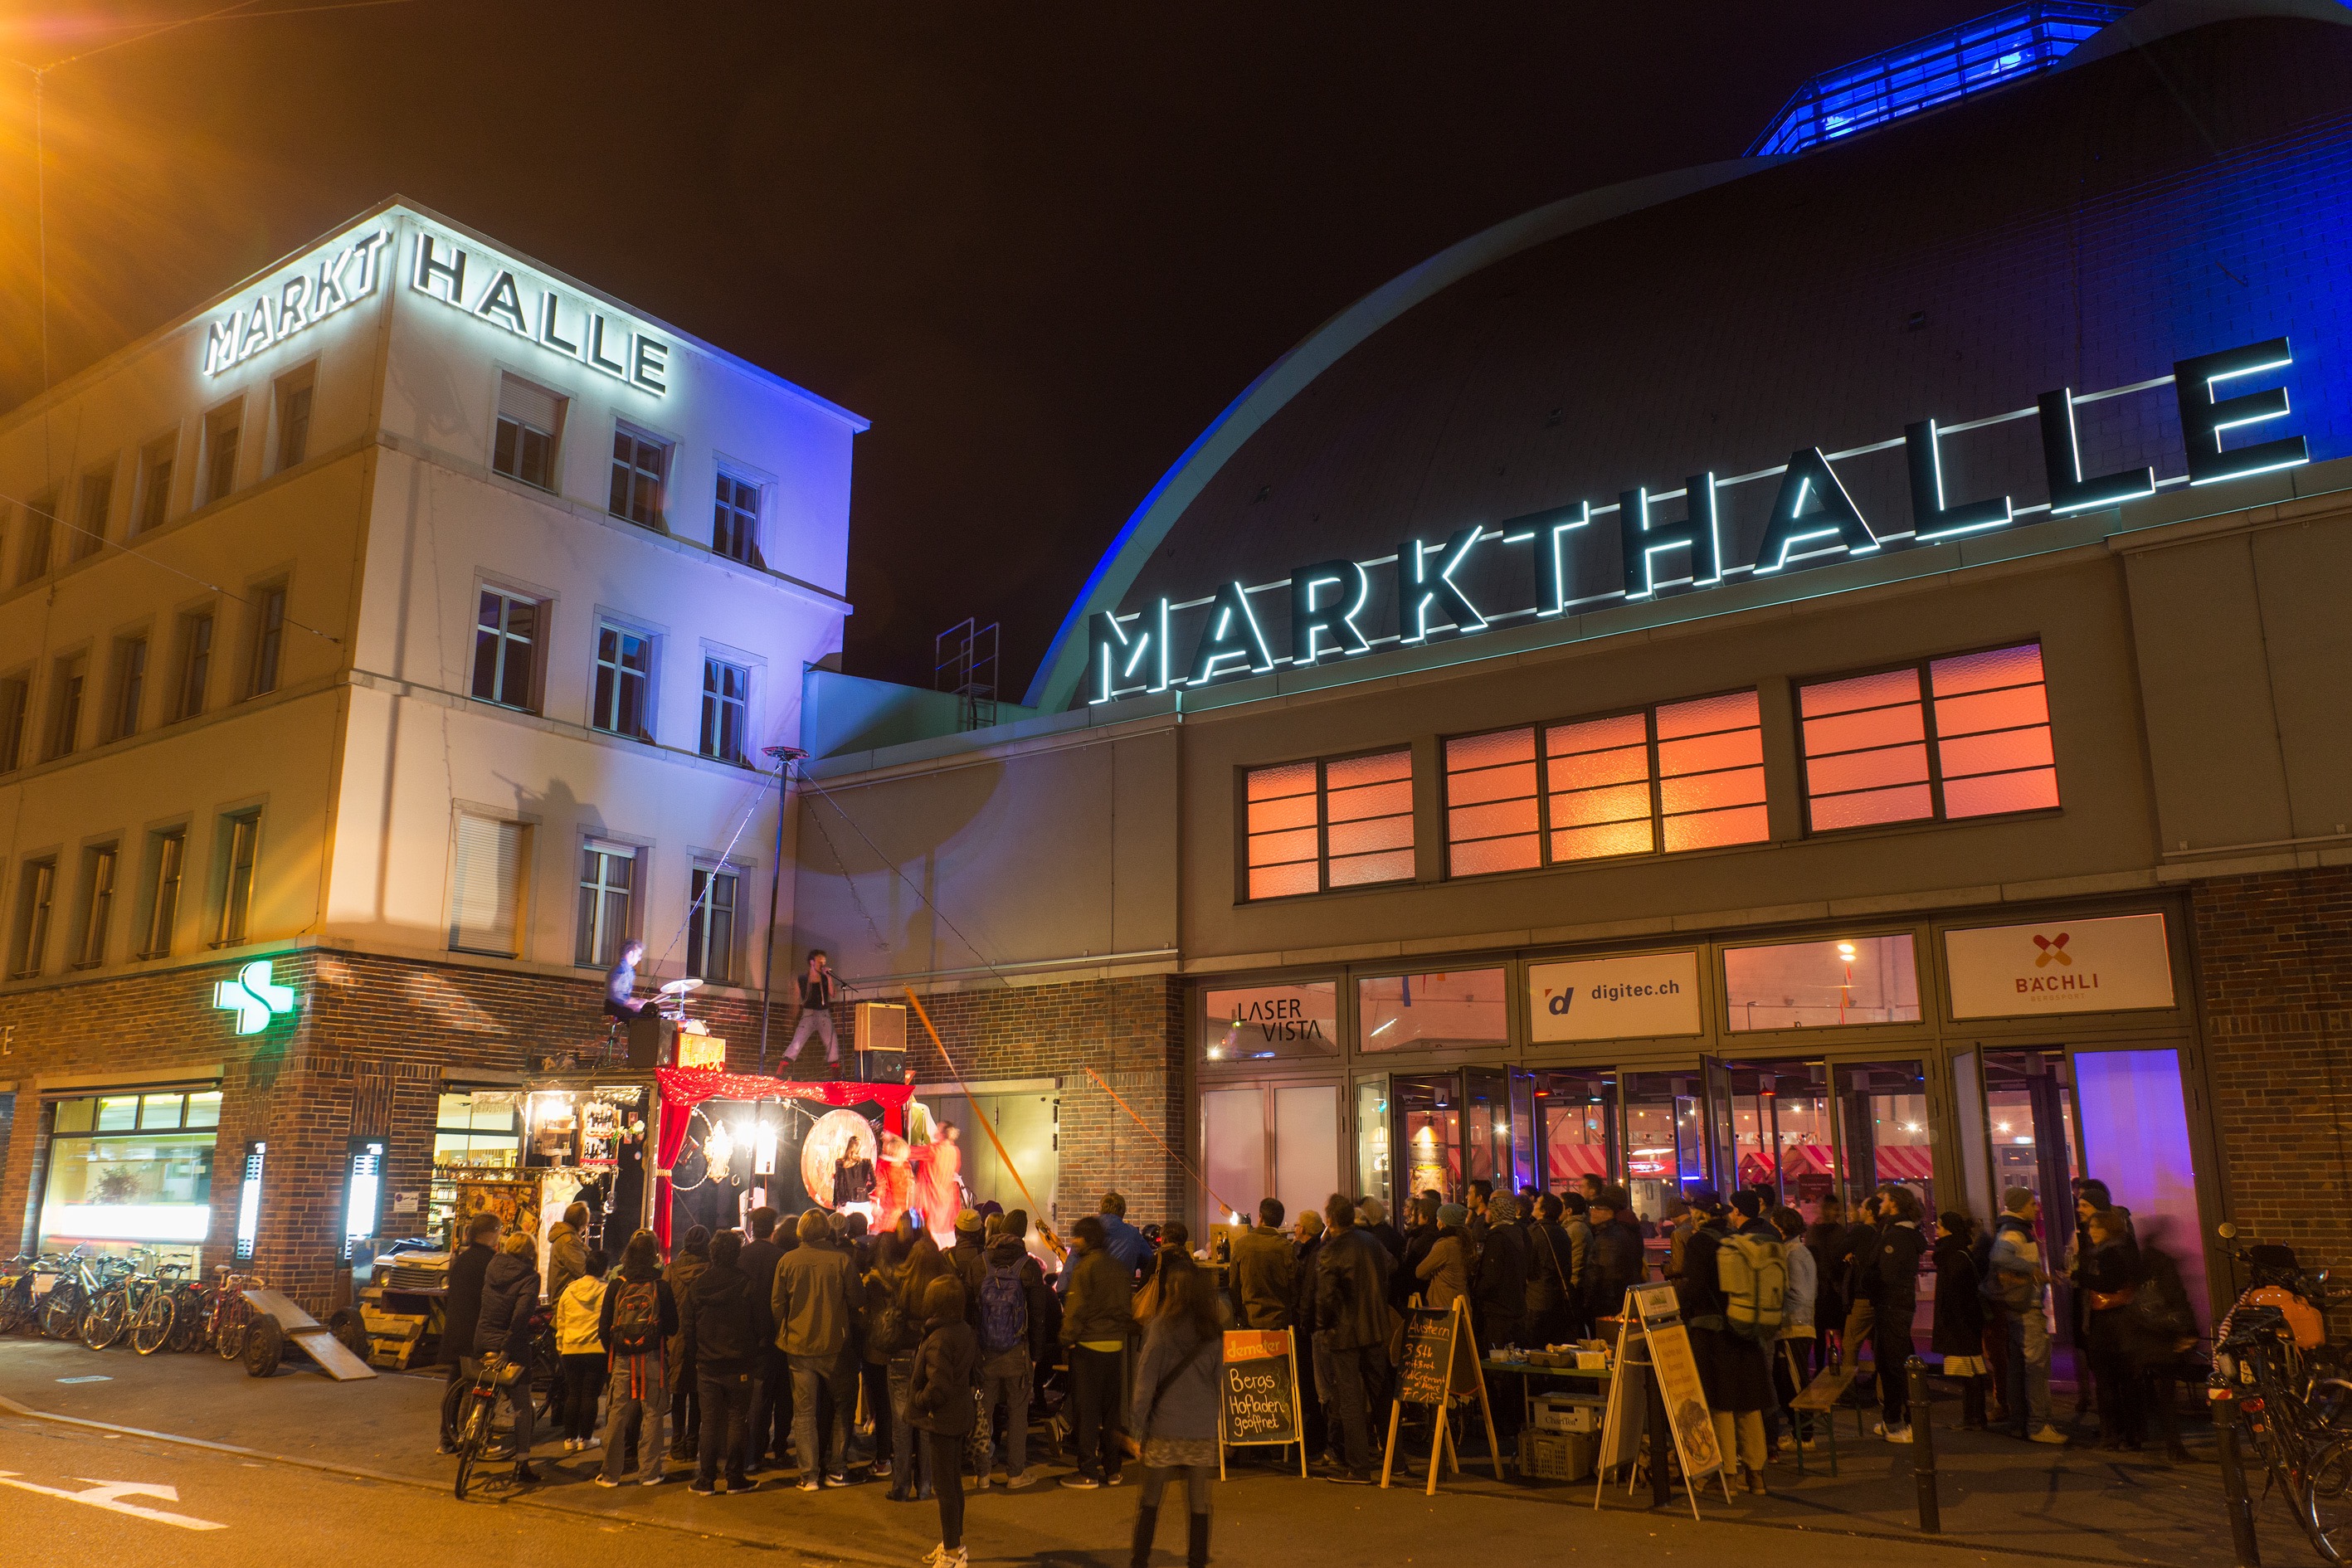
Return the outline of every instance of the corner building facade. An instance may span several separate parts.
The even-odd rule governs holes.
[[[1197,1227],[1276,1195],[1294,1213],[1327,1195],[1622,1181],[1651,1216],[1678,1182],[1767,1183],[1801,1211],[1895,1180],[1986,1222],[2008,1185],[2034,1187],[2062,1214],[2071,1177],[2100,1176],[2216,1300],[2229,1279],[2210,1230],[2223,1216],[2323,1263],[2352,1255],[2340,1151],[2344,866],[2352,865],[2340,584],[2352,571],[2352,349],[2339,256],[2352,230],[2352,29],[2253,7],[2175,5],[2051,46],[2038,7],[2017,8],[2019,79],[1762,154],[1570,198],[1464,241],[1337,316],[1259,378],[1154,489],[1097,565],[1021,710],[991,731],[941,733],[920,696],[816,673],[794,919],[854,975],[934,993],[963,1079],[1030,1078],[1082,986],[1166,986],[1166,1036],[1123,1047],[1113,1080],[1058,1068],[1061,1103],[1183,1157],[1060,1153],[1065,1193],[1139,1188]]]
[[[644,979],[700,978],[698,1010],[747,1062],[753,1050],[779,796],[764,746],[798,742],[803,668],[840,648],[852,440],[863,419],[431,212],[391,201],[0,421],[0,811],[10,826],[0,878],[7,976],[0,988],[0,1213],[19,1246],[174,1247],[208,1268],[235,1257],[315,1307],[361,1238],[426,1232],[437,1172],[450,1163],[524,1163],[516,1089],[550,1057],[603,1047],[602,973],[630,937],[647,943]]]

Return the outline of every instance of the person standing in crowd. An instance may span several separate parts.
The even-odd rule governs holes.
[[[979,1280],[983,1270],[984,1221],[976,1210],[966,1208],[957,1214],[953,1241],[948,1253],[949,1264],[965,1290],[967,1313],[976,1310]]]
[[[696,1460],[699,1429],[696,1368],[687,1355],[687,1345],[682,1331],[673,1333],[666,1349],[672,1420],[670,1458],[683,1461]],[[700,1225],[689,1226],[665,1271],[664,1279],[681,1310],[690,1295],[693,1284],[709,1264],[709,1230]]]
[[[690,1489],[701,1495],[712,1494],[723,1461],[727,1490],[730,1495],[756,1489],[746,1471],[752,1373],[759,1345],[772,1335],[769,1302],[753,1295],[749,1277],[740,1268],[740,1233],[727,1229],[712,1239],[709,1264],[697,1278],[680,1309],[682,1337],[698,1382],[698,1468]]]
[[[1258,1205],[1258,1224],[1234,1240],[1230,1263],[1234,1295],[1239,1304],[1243,1326],[1252,1330],[1278,1331],[1292,1327],[1297,1289],[1297,1260],[1293,1246],[1281,1230],[1286,1209],[1278,1198],[1266,1197]]]
[[[888,1368],[889,1399],[894,1420],[901,1424],[907,1438],[908,1457],[895,1469],[890,1497],[897,1500],[930,1501],[935,1495],[927,1447],[913,1422],[912,1387],[916,1355],[924,1333],[924,1303],[930,1285],[935,1279],[954,1278],[944,1254],[929,1232],[920,1232],[908,1245],[906,1268],[900,1289],[895,1331],[888,1335],[894,1351]]]
[[[1418,1279],[1423,1283],[1423,1298],[1426,1308],[1445,1310],[1468,1294],[1470,1277],[1467,1239],[1463,1229],[1468,1215],[1464,1205],[1447,1204],[1439,1205],[1435,1216],[1435,1237],[1416,1270]]]
[[[1126,1220],[1127,1200],[1118,1191],[1106,1192],[1100,1200],[1098,1215],[1104,1231],[1104,1247],[1113,1258],[1127,1269],[1132,1283],[1139,1279],[1154,1250],[1151,1242]]]
[[[1957,1211],[1945,1211],[1937,1216],[1933,1258],[1937,1279],[1933,1310],[1931,1349],[1943,1357],[1942,1376],[1963,1381],[1963,1427],[1979,1430],[1986,1428],[1989,1368],[1984,1357],[1984,1305],[1981,1279],[1973,1251],[1974,1226],[1968,1216]]]
[[[600,1313],[599,1336],[610,1358],[604,1457],[596,1484],[607,1488],[619,1486],[632,1444],[641,1447],[641,1485],[658,1485],[663,1470],[662,1422],[669,1408],[667,1343],[679,1330],[677,1305],[659,1263],[656,1237],[650,1230],[639,1229],[627,1243],[615,1278],[608,1282]]]
[[[2121,1216],[2109,1208],[2096,1208],[2084,1224],[2088,1245],[2075,1268],[2074,1281],[2086,1300],[2087,1343],[2101,1427],[2102,1449],[2138,1452],[2145,1438],[2136,1355],[2138,1348],[2133,1304],[2142,1274],[2137,1250]]]
[[[1586,1316],[1592,1321],[1619,1316],[1624,1310],[1626,1291],[1642,1281],[1645,1268],[1641,1237],[1634,1225],[1629,1195],[1622,1186],[1605,1184],[1587,1209],[1592,1230],[1588,1268]]]
[[[872,1405],[877,1456],[870,1471],[876,1478],[890,1479],[888,1500],[898,1501],[920,1474],[906,1402],[893,1395],[890,1371],[894,1360],[904,1357],[908,1379],[911,1380],[912,1351],[918,1342],[907,1333],[909,1320],[899,1306],[908,1268],[908,1241],[895,1230],[883,1235],[876,1247],[872,1265],[860,1282],[858,1342],[864,1363],[884,1368],[884,1395],[881,1404]]]
[[[1295,1224],[1297,1295],[1291,1317],[1298,1352],[1307,1364],[1298,1370],[1298,1388],[1308,1453],[1327,1456],[1338,1453],[1339,1435],[1325,1418],[1329,1376],[1327,1354],[1319,1348],[1317,1299],[1319,1255],[1326,1237],[1321,1212],[1310,1208],[1298,1215]]]
[[[1040,1268],[1026,1248],[1027,1219],[1023,1210],[1003,1215],[1000,1229],[984,1251],[977,1294],[976,1326],[980,1357],[978,1373],[983,1456],[992,1453],[995,1414],[1001,1406],[1005,1417],[1006,1489],[1018,1491],[1034,1483],[1026,1468],[1028,1421],[1034,1373],[1034,1350],[1039,1299],[1048,1295]],[[991,1482],[991,1461],[983,1457],[977,1481],[982,1490]]]
[[[977,1423],[971,1384],[978,1356],[975,1334],[966,1320],[966,1305],[959,1280],[951,1271],[929,1281],[924,1295],[924,1335],[917,1352],[910,1387],[911,1420],[922,1433],[940,1519],[941,1539],[938,1555],[930,1560],[933,1568],[966,1568],[969,1560],[961,1541],[963,1517],[962,1450]]]
[[[1852,1223],[1839,1239],[1835,1259],[1847,1313],[1842,1331],[1839,1364],[1842,1370],[1852,1370],[1859,1365],[1863,1347],[1870,1342],[1875,1325],[1879,1271],[1879,1255],[1883,1235],[1879,1195],[1874,1194],[1861,1200]]]
[[[1809,1379],[1811,1364],[1811,1349],[1817,1335],[1815,1317],[1819,1295],[1818,1266],[1813,1253],[1804,1241],[1806,1224],[1800,1211],[1784,1205],[1770,1212],[1770,1222],[1783,1241],[1787,1279],[1782,1321],[1774,1349],[1774,1387],[1780,1409],[1790,1411],[1793,1440],[1806,1449],[1813,1445],[1812,1418],[1809,1413],[1793,1411],[1791,1403]]]
[[[1570,1305],[1574,1300],[1575,1248],[1559,1218],[1564,1211],[1559,1198],[1548,1193],[1536,1197],[1534,1217],[1523,1226],[1528,1245],[1525,1327],[1531,1345],[1540,1347],[1565,1342],[1572,1332]]]
[[[1662,1210],[1667,1226],[1666,1236],[1667,1246],[1663,1278],[1670,1281],[1679,1281],[1684,1272],[1684,1258],[1689,1239],[1704,1218],[1688,1202],[1685,1194],[1677,1191],[1667,1197]]]
[[[1906,1365],[1915,1352],[1911,1325],[1916,1315],[1919,1266],[1928,1246],[1919,1225],[1923,1211],[1915,1190],[1898,1184],[1884,1188],[1877,1197],[1881,1220],[1876,1254],[1872,1343],[1883,1417],[1873,1433],[1894,1444],[1911,1443]]]
[[[1392,1272],[1395,1265],[1402,1260],[1405,1246],[1404,1235],[1390,1221],[1385,1205],[1378,1197],[1365,1196],[1357,1200],[1358,1226],[1390,1252]]]
[[[1083,1217],[1074,1228],[1078,1258],[1065,1272],[1069,1280],[1060,1339],[1068,1349],[1078,1471],[1063,1479],[1062,1485],[1080,1490],[1120,1483],[1123,1462],[1118,1388],[1122,1360],[1132,1322],[1132,1268],[1109,1249],[1106,1215]],[[1103,1200],[1107,1205],[1118,1195],[1111,1193]]]
[[[1571,1334],[1580,1338],[1587,1332],[1585,1304],[1588,1294],[1588,1277],[1593,1236],[1587,1199],[1578,1191],[1559,1195],[1559,1223],[1569,1242],[1570,1292],[1567,1308]]]
[[[1206,1568],[1210,1533],[1211,1484],[1219,1467],[1218,1430],[1222,1337],[1213,1282],[1188,1256],[1179,1255],[1164,1268],[1159,1305],[1146,1326],[1133,1384],[1133,1426],[1143,1468],[1129,1568],[1148,1568],[1161,1501],[1170,1480],[1181,1480],[1188,1507],[1187,1568]]]
[[[772,1333],[762,1336],[752,1364],[752,1393],[746,1443],[746,1473],[757,1474],[772,1461],[781,1466],[790,1438],[792,1405],[788,1366]],[[751,1237],[742,1244],[737,1263],[755,1297],[763,1304],[772,1302],[774,1273],[786,1251],[774,1238],[778,1216],[776,1209],[764,1205],[753,1208],[747,1216]]]
[[[2179,1440],[2176,1383],[2183,1377],[2198,1375],[2188,1359],[2197,1350],[2199,1332],[2195,1314],[2177,1262],[2162,1244],[2162,1221],[2155,1221],[2137,1245],[2140,1277],[2132,1309],[2137,1326],[2133,1359],[2139,1373],[2138,1399],[2145,1417],[2153,1416],[2163,1439],[2167,1459],[2188,1463],[2191,1457]]]
[[[548,1263],[546,1274],[546,1300],[558,1304],[570,1285],[583,1274],[589,1212],[586,1205],[574,1201],[567,1208],[547,1232]],[[568,1431],[571,1425],[566,1416],[569,1388],[559,1366],[558,1374],[551,1380],[545,1415],[552,1426]]]
[[[824,1211],[811,1210],[801,1215],[797,1226],[798,1246],[777,1265],[770,1302],[779,1348],[784,1352],[793,1383],[794,1413],[793,1439],[800,1468],[799,1489],[816,1490],[823,1484],[845,1487],[850,1424],[857,1380],[851,1345],[850,1258],[833,1240]],[[824,1399],[831,1402],[831,1444],[820,1447],[819,1419]]]
[[[535,1483],[539,1478],[528,1463],[533,1441],[532,1340],[530,1319],[541,1300],[541,1279],[536,1265],[536,1242],[529,1233],[520,1231],[509,1236],[485,1272],[479,1315],[474,1337],[474,1354],[478,1358],[496,1352],[519,1369],[507,1392],[515,1415],[512,1450],[516,1464],[514,1479],[519,1484]]]
[[[1441,1202],[1423,1195],[1415,1195],[1409,1204],[1403,1256],[1391,1279],[1391,1306],[1402,1311],[1419,1289],[1419,1267],[1438,1237],[1436,1216]]]
[[[489,1265],[498,1255],[500,1223],[496,1215],[484,1210],[472,1215],[466,1226],[467,1241],[449,1263],[440,1351],[448,1373],[443,1402],[439,1451],[445,1455],[456,1452],[457,1417],[463,1406],[463,1390],[479,1373],[472,1347],[480,1312],[484,1279]]]
[[[1474,1269],[1477,1254],[1482,1250],[1492,1221],[1487,1210],[1493,1195],[1493,1184],[1488,1179],[1472,1179],[1466,1185],[1465,1205],[1466,1212],[1464,1230],[1473,1257]]]
[[[1474,1264],[1472,1295],[1480,1347],[1490,1352],[1524,1343],[1529,1271],[1529,1240],[1526,1229],[1518,1224],[1517,1198],[1507,1192],[1495,1194],[1486,1201],[1488,1228]]]
[[[1834,1194],[1824,1194],[1817,1203],[1814,1221],[1805,1228],[1803,1242],[1811,1258],[1816,1283],[1814,1319],[1818,1332],[1811,1348],[1812,1359],[1805,1370],[1808,1374],[1829,1363],[1832,1344],[1838,1343],[1846,1320],[1847,1300],[1843,1285],[1843,1259],[1847,1254],[1843,1201]]]
[[[1328,1478],[1341,1484],[1371,1484],[1370,1412],[1386,1395],[1388,1323],[1386,1249],[1355,1226],[1355,1205],[1346,1194],[1333,1193],[1324,1209],[1328,1236],[1316,1262],[1318,1347],[1329,1357],[1327,1429],[1335,1406],[1344,1442],[1345,1468]]]
[[[1990,1273],[2006,1321],[2011,1385],[2006,1405],[2019,1437],[2061,1446],[2068,1439],[2050,1420],[2051,1324],[2044,1303],[2049,1279],[2035,1229],[2042,1211],[2034,1192],[2019,1185],[2006,1190],[1990,1258]]]
[[[555,1326],[564,1397],[564,1447],[567,1451],[583,1451],[593,1447],[600,1388],[605,1375],[607,1353],[599,1331],[608,1265],[604,1253],[599,1247],[584,1253],[583,1275],[570,1283],[556,1301]]]
[[[1697,1218],[1683,1254],[1683,1272],[1675,1283],[1706,1400],[1713,1420],[1718,1448],[1727,1464],[1736,1454],[1742,1483],[1755,1495],[1764,1495],[1766,1450],[1762,1412],[1773,1400],[1768,1364],[1760,1347],[1731,1327],[1719,1259],[1732,1229],[1731,1210],[1712,1188],[1692,1187],[1684,1194],[1691,1211]],[[1752,1217],[1746,1206],[1758,1205],[1752,1189],[1735,1194],[1742,1226]]]
[[[1189,1228],[1181,1220],[1171,1220],[1162,1226],[1159,1240],[1145,1270],[1145,1279],[1135,1293],[1132,1307],[1139,1322],[1147,1320],[1156,1310],[1161,1275],[1171,1256],[1189,1257]]]

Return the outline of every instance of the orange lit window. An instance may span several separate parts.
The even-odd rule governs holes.
[[[1810,825],[1816,831],[1916,820],[1959,818],[2056,807],[2059,804],[2040,647],[2027,645],[1931,661],[1927,665],[1803,687],[1799,694]]]
[[[1409,749],[1322,762],[1303,762],[1250,770],[1244,779],[1246,898],[1259,900],[1312,893],[1336,888],[1411,879],[1413,874],[1412,765]]]
[[[1764,840],[1768,837],[1759,700],[1752,690],[1610,717],[1542,726],[1539,772],[1534,728],[1448,741],[1446,764],[1450,875],[1463,876],[1627,855],[1673,852]]]

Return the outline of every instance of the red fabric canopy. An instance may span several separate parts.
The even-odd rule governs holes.
[[[884,1131],[903,1136],[905,1106],[913,1098],[913,1087],[901,1083],[867,1083],[832,1080],[805,1082],[698,1068],[661,1068],[655,1072],[660,1098],[655,1189],[654,1229],[666,1252],[669,1247],[671,1209],[669,1171],[683,1147],[692,1110],[710,1099],[750,1101],[786,1100],[814,1101],[840,1108],[877,1101],[884,1109]]]

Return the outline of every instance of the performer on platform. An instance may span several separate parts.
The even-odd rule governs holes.
[[[925,1227],[945,1250],[954,1246],[956,1220],[962,1208],[963,1194],[961,1173],[961,1154],[958,1131],[952,1123],[940,1123],[938,1139],[918,1152],[916,1173],[918,1201]]]
[[[875,1197],[878,1211],[877,1231],[894,1230],[899,1216],[911,1206],[913,1180],[907,1141],[898,1135],[886,1131],[879,1136],[875,1177]]]
[[[839,992],[839,983],[830,969],[828,954],[823,950],[813,950],[809,955],[807,971],[797,983],[803,1010],[783,1059],[794,1063],[812,1032],[822,1037],[826,1047],[827,1065],[837,1065],[840,1058],[839,1044],[830,1009]]]
[[[636,968],[646,951],[643,942],[632,940],[623,944],[618,962],[608,970],[604,1011],[611,1016],[630,1024],[654,1014],[657,998],[636,999],[633,994],[636,978]]]

